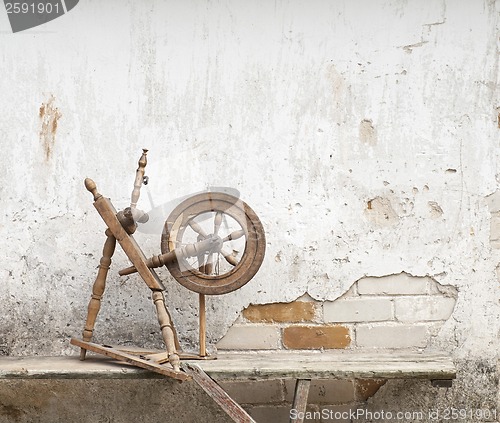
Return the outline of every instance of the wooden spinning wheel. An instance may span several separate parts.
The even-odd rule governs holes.
[[[87,177],[84,184],[94,199],[94,206],[106,224],[106,239],[96,279],[93,286],[82,340],[72,339],[71,343],[81,348],[80,358],[84,361],[87,349],[184,381],[189,377],[181,368],[181,358],[205,359],[212,358],[206,351],[206,326],[205,295],[217,295],[229,293],[245,285],[256,273],[263,262],[265,251],[265,235],[263,227],[255,212],[244,202],[226,192],[204,192],[185,199],[171,212],[165,223],[161,239],[161,254],[147,258],[133,237],[139,223],[146,223],[149,218],[148,214],[137,208],[141,185],[145,182],[146,148],[138,162],[130,206],[117,212],[110,200],[98,192],[95,182]],[[95,324],[105,289],[107,275],[117,242],[121,247],[133,265],[117,272],[122,276],[137,272],[152,292],[152,298],[166,349],[165,353],[142,355],[136,356],[127,349],[91,343]],[[154,269],[165,265],[177,282],[199,295],[199,355],[182,352],[171,317],[165,305],[164,294],[165,288]]]
[[[261,222],[255,213],[246,203],[231,195],[221,192],[209,192],[193,196],[185,200],[174,209],[165,223],[161,240],[161,253],[165,254],[174,251],[182,251],[183,247],[197,245],[203,241],[210,241],[210,247],[199,251],[196,255],[189,257],[177,253],[177,259],[166,263],[166,266],[174,278],[183,286],[197,293],[209,295],[217,295],[231,292],[243,286],[256,274],[262,263],[265,252],[265,235]]]

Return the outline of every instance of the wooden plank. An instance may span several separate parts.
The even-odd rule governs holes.
[[[450,357],[444,353],[418,352],[395,352],[394,353],[345,351],[305,352],[291,352],[227,353],[218,352],[218,360],[197,363],[203,370],[216,380],[223,379],[262,379],[285,378],[303,379],[332,378],[348,379],[353,378],[374,378],[395,379],[414,378],[436,380],[447,380],[456,378],[456,369]]]
[[[163,291],[164,287],[154,270],[148,268],[146,264],[147,259],[139,246],[133,237],[126,232],[116,217],[116,210],[109,199],[104,197],[100,197],[94,202],[94,206],[117,240],[125,253],[147,285],[150,289]]]
[[[185,363],[183,363],[182,367],[186,373],[190,375],[193,379],[222,409],[234,422],[241,423],[255,423],[251,416],[236,402],[211,378],[198,366]]]
[[[414,378],[445,381],[455,379],[456,370],[449,355],[426,352],[422,353],[405,353],[399,352],[387,353],[347,351],[304,352],[274,352],[242,353],[219,352],[216,360],[184,361],[188,364],[196,364],[215,380],[234,379],[239,380],[281,378],[307,379],[342,378],[348,379],[357,378],[381,378],[385,379],[398,378]],[[134,367],[121,365],[103,356],[99,357],[93,356],[82,362],[76,357],[0,357],[0,378],[9,378],[13,377],[26,378],[34,377],[77,378],[82,374],[87,374],[93,377],[156,377],[157,375]],[[130,355],[139,353],[132,348],[128,347],[123,349]],[[159,351],[142,350],[144,356]]]
[[[105,355],[114,359],[128,363],[142,368],[148,370],[182,381],[190,379],[190,378],[185,372],[177,372],[172,369],[170,365],[166,365],[145,359],[139,357],[114,348],[110,346],[100,345],[93,343],[82,341],[75,338],[71,339],[71,344],[76,345],[82,348]]]
[[[303,423],[307,405],[309,391],[311,380],[309,379],[297,379],[296,383],[293,403],[292,408],[295,412],[293,416],[291,413],[290,419],[290,423]]]
[[[87,356],[86,361],[81,361],[78,356],[64,356],[54,357],[32,356],[29,357],[24,356],[20,357],[0,357],[0,379],[151,379],[164,378],[165,376],[148,371],[144,369],[129,365],[123,362],[119,362],[103,356]]]

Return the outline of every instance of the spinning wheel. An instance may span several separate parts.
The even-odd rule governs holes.
[[[231,292],[245,285],[256,273],[263,262],[265,251],[265,236],[263,226],[255,213],[247,204],[235,197],[224,192],[207,192],[194,195],[181,202],[172,212],[165,223],[161,239],[161,254],[146,258],[133,236],[138,224],[146,222],[150,216],[137,208],[141,186],[146,180],[144,175],[147,162],[145,148],[138,163],[130,207],[117,212],[110,200],[98,192],[95,182],[87,178],[84,185],[94,198],[94,206],[107,226],[105,242],[97,276],[93,286],[82,340],[72,339],[71,343],[81,348],[80,358],[84,360],[88,349],[181,380],[189,377],[181,368],[180,359],[186,357],[200,359],[210,358],[206,350],[206,326],[205,295],[218,295]],[[94,327],[105,289],[107,275],[117,242],[127,255],[132,265],[117,272],[122,276],[137,272],[152,292],[152,297],[166,349],[165,353],[135,356],[127,350],[91,343]],[[183,286],[199,294],[199,355],[186,354],[181,351],[176,332],[165,304],[164,286],[153,268],[166,266],[174,278]]]
[[[161,240],[161,253],[165,254],[175,250],[179,251],[203,241],[210,241],[210,247],[204,251],[200,249],[195,256],[188,257],[184,254],[177,254],[177,259],[166,263],[166,266],[174,278],[183,286],[199,294],[215,295],[229,293],[243,286],[256,274],[262,263],[265,252],[265,234],[261,223],[254,211],[244,202],[233,196],[220,192],[209,192],[196,195],[185,200],[174,209],[165,223]]]

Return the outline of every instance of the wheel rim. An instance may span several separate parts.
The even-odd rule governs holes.
[[[261,222],[255,213],[246,203],[231,195],[219,192],[210,192],[196,195],[185,200],[175,208],[165,222],[161,242],[161,250],[164,254],[178,247],[204,239],[210,236],[219,236],[222,242],[222,248],[218,251],[208,253],[190,259],[182,258],[166,265],[173,277],[182,285],[195,292],[210,295],[218,295],[231,292],[243,286],[256,274],[262,263],[265,252],[265,235]]]

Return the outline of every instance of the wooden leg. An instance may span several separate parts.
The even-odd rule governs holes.
[[[303,423],[306,410],[309,391],[311,379],[297,379],[296,384],[294,397],[292,409],[296,412],[293,414],[297,417],[293,419],[291,414],[290,418],[290,423]]]
[[[205,294],[199,294],[199,351],[200,357],[207,357],[206,342],[206,313]]]
[[[175,371],[180,371],[180,359],[176,348],[175,335],[170,316],[166,308],[162,291],[153,291],[152,297],[155,304],[162,335],[167,351],[169,361]]]
[[[107,274],[111,263],[111,258],[114,254],[116,243],[116,239],[108,228],[105,233],[107,238],[103,248],[103,252],[97,276],[93,286],[91,299],[88,306],[87,318],[83,333],[83,340],[87,342],[91,340],[96,319],[100,308],[102,295],[103,295],[105,288]],[[82,348],[80,354],[80,360],[84,360],[86,355],[86,349]]]
[[[210,396],[233,421],[237,423],[256,423],[254,419],[235,401],[209,376],[199,367],[187,363],[183,363],[182,367],[187,374],[192,377],[195,382]]]

